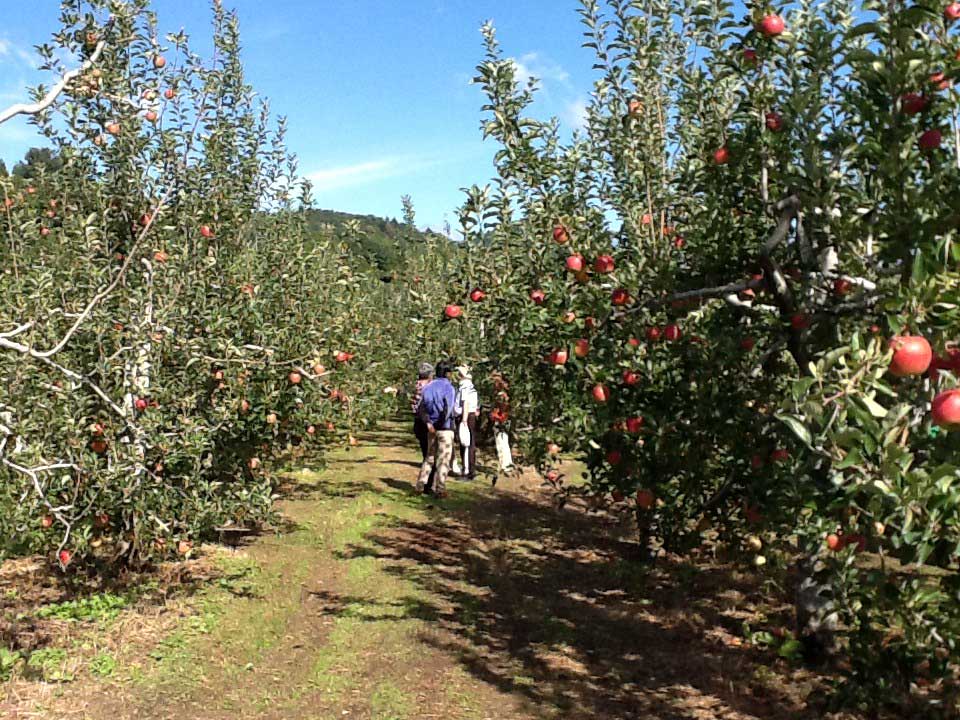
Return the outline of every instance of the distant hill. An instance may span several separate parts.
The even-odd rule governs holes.
[[[331,210],[309,210],[308,221],[311,230],[320,233],[332,233],[351,245],[356,256],[382,271],[389,272],[395,269],[399,262],[399,247],[405,246],[409,249],[413,249],[431,237],[442,240],[447,239],[440,234],[413,228],[395,219],[387,219],[369,215],[358,215]]]

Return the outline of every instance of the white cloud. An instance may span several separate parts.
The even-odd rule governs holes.
[[[518,58],[510,58],[516,69],[516,78],[524,86],[531,78],[544,82],[558,83],[566,87],[570,87],[570,75],[559,64],[541,56],[539,52],[529,52]]]
[[[8,39],[0,38],[0,64],[20,64],[35,69],[39,66],[36,58],[33,53],[18,46]]]
[[[583,98],[577,98],[566,105],[563,111],[562,116],[563,121],[565,122],[575,130],[585,128],[587,121],[587,104]]]
[[[305,176],[312,184],[314,190],[319,192],[361,185],[365,185],[389,178],[410,173],[425,167],[431,163],[409,158],[397,157],[390,157],[381,159],[343,166],[321,169],[309,173]]]

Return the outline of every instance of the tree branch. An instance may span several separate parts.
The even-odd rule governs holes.
[[[0,125],[19,115],[37,115],[50,107],[71,81],[91,68],[99,59],[106,45],[106,41],[115,21],[111,18],[103,29],[103,37],[97,44],[92,54],[80,67],[63,74],[59,82],[38,102],[29,104],[23,103],[15,104],[0,112]]]

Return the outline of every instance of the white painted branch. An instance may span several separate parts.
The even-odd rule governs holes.
[[[11,338],[16,336],[30,329],[34,326],[34,322],[30,321],[19,326],[10,331],[4,333],[0,333],[0,338]]]
[[[106,45],[106,38],[112,26],[112,19],[104,28],[102,38],[97,44],[91,56],[79,67],[65,73],[57,84],[39,101],[35,103],[21,103],[15,104],[0,112],[0,125],[19,115],[37,115],[50,107],[70,82],[91,68],[99,59]]]

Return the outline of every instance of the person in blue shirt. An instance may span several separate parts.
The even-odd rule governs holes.
[[[449,378],[452,368],[448,362],[442,361],[437,365],[435,379],[423,388],[418,414],[426,426],[428,434],[428,451],[420,470],[416,485],[417,491],[422,493],[430,476],[434,474],[433,494],[440,499],[446,496],[446,480],[449,473],[454,446],[456,390]]]

